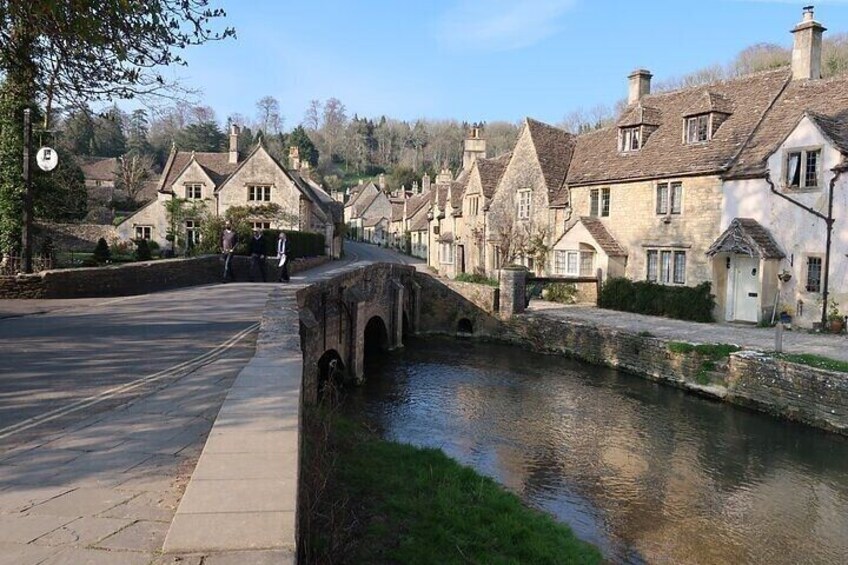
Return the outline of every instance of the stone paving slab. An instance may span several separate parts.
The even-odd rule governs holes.
[[[190,514],[178,512],[171,525],[164,548],[165,553],[185,553],[233,551],[256,549],[294,549],[295,512],[257,512]],[[282,541],[282,536],[287,536],[290,541]]]
[[[115,552],[103,550],[80,548],[69,548],[61,551],[41,563],[41,565],[147,565],[153,558],[153,554],[149,553],[123,552]]]

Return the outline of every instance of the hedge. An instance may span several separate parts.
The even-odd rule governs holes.
[[[280,231],[286,233],[289,244],[291,255],[295,258],[321,256],[325,254],[325,237],[323,234],[307,232],[269,229],[263,231],[266,247],[266,255],[271,256],[276,256],[277,252],[277,243]]]
[[[614,310],[700,322],[714,322],[713,311],[715,304],[715,298],[711,293],[711,283],[705,282],[693,287],[683,286],[668,286],[646,281],[634,281],[624,278],[611,278],[603,284],[598,301],[599,307]]]

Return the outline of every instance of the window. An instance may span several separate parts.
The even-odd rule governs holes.
[[[186,199],[191,200],[198,200],[202,198],[202,184],[186,184],[185,187]]]
[[[786,173],[785,180],[787,188],[815,188],[819,187],[819,166],[821,153],[820,149],[791,151],[787,153],[786,162]]]
[[[264,230],[268,230],[271,229],[271,225],[269,221],[253,221],[251,225],[252,225],[252,229]]]
[[[250,185],[248,188],[248,201],[256,201],[260,202],[262,201],[267,202],[271,200],[271,185]]]
[[[820,257],[807,257],[807,277],[806,290],[809,292],[817,293],[821,292],[822,260]]]
[[[597,217],[608,217],[610,213],[610,188],[604,188],[602,189],[592,189],[590,192],[590,216]]]
[[[452,243],[440,243],[440,263],[445,264],[453,264],[454,260],[453,245]]]
[[[152,239],[152,226],[148,226],[136,225],[135,228],[135,239],[139,239],[150,240]]]
[[[554,270],[556,274],[574,276],[588,277],[593,275],[594,267],[594,257],[595,253],[591,251],[558,251],[554,252]]]
[[[522,190],[518,192],[518,219],[525,220],[530,218],[531,206],[531,194],[532,194],[530,190]]]
[[[682,193],[683,189],[681,181],[671,183],[659,183],[657,186],[656,211],[657,215],[668,215],[666,214],[679,215],[682,211]]]
[[[621,128],[620,133],[621,151],[626,152],[639,150],[641,146],[641,127],[639,126],[633,127]]]
[[[686,119],[686,143],[692,144],[707,141],[710,137],[710,118],[709,114],[698,115]]]
[[[185,223],[186,237],[188,245],[197,245],[200,241],[200,234],[199,223],[194,220],[187,220]]]
[[[686,262],[686,252],[674,250],[648,250],[646,259],[647,267],[646,277],[648,281],[657,282],[663,284],[685,284]]]
[[[469,216],[476,216],[479,211],[479,197],[475,196],[469,198]]]

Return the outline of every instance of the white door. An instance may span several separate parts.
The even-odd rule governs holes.
[[[760,308],[760,286],[759,259],[736,255],[733,259],[734,299],[734,314],[733,319],[737,321],[758,322],[758,315]]]

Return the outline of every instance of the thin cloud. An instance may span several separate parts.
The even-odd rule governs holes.
[[[491,0],[487,1],[473,0],[460,0],[456,6],[441,16],[437,29],[437,38],[440,44],[451,49],[470,49],[484,51],[506,51],[524,48],[535,44],[556,33],[562,16],[576,4],[576,0]]]

